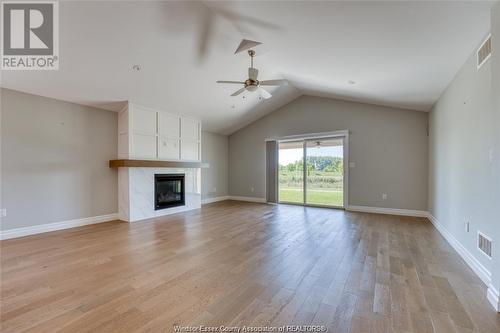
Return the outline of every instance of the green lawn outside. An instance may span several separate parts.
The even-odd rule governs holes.
[[[319,189],[308,189],[307,194],[307,203],[312,204],[324,205],[343,206],[343,193],[341,190]],[[283,202],[302,203],[303,199],[303,193],[301,188],[288,188],[280,187],[279,192],[279,200]]]

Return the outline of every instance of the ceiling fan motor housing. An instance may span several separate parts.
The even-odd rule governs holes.
[[[259,85],[259,81],[250,79],[247,79],[244,84],[246,89],[249,91],[253,91],[257,90],[257,89]]]

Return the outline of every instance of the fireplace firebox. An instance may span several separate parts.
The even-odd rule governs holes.
[[[185,174],[155,174],[155,210],[158,210],[177,206],[181,206],[185,205]]]

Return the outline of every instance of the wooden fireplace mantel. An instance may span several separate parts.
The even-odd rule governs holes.
[[[147,167],[158,168],[162,167],[177,168],[209,168],[209,164],[202,162],[174,161],[149,160],[123,159],[119,159],[115,160],[109,160],[109,168],[130,167]]]

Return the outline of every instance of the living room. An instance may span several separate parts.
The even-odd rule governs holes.
[[[500,237],[500,1],[325,1],[42,1],[32,2],[2,1],[2,62],[0,100],[0,250],[1,332],[108,331],[191,331],[454,332],[500,332],[500,252],[496,245]]]

